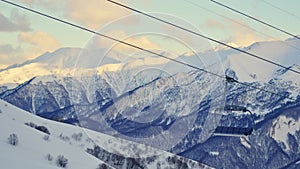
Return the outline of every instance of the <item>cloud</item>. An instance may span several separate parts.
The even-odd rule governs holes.
[[[13,64],[22,62],[24,61],[24,57],[22,56],[23,50],[19,47],[15,47],[9,44],[0,44],[0,69],[3,69]]]
[[[150,40],[145,36],[131,36],[133,37],[129,37],[123,40],[126,42],[137,46],[138,46],[145,49],[160,49],[160,47],[156,44]],[[121,51],[125,51],[129,52],[135,50],[135,49],[126,45],[120,43],[115,46],[114,45],[114,50]]]
[[[148,38],[147,35],[140,34],[136,34],[128,35],[123,31],[121,30],[117,30],[115,31],[107,32],[106,34],[111,37],[118,39],[130,44],[146,49],[160,49],[160,46]],[[93,49],[104,48],[109,49],[111,53],[112,52],[128,53],[129,54],[133,53],[137,51],[138,50],[134,48],[127,45],[110,40],[102,37],[96,36],[90,44],[92,46],[88,46],[89,49]]]
[[[7,44],[3,44],[1,45],[0,46],[0,55],[5,55],[18,52],[19,50],[12,47],[12,45]]]
[[[224,24],[217,20],[211,19],[209,19],[205,21],[205,26],[209,27],[207,28],[220,29],[224,29],[225,28]]]
[[[69,20],[78,22],[82,24],[90,29],[96,30],[100,27],[114,20],[118,19],[127,15],[132,14],[131,12],[123,8],[121,8],[107,1],[103,0],[91,0],[87,1],[81,0],[67,0],[63,1],[59,0],[42,0],[44,1],[36,0],[18,0],[23,3],[29,6],[37,6],[42,7],[48,10],[53,10],[53,9],[61,11],[65,18]]]
[[[231,22],[230,27],[232,35],[230,37],[228,41],[231,43],[233,43],[240,47],[243,47],[248,46],[256,42],[260,41],[267,40],[267,39],[260,36],[254,31],[246,28],[247,27],[241,27],[241,26]],[[242,24],[247,26],[247,24],[242,22],[243,21],[238,21]]]
[[[64,2],[59,0],[41,0],[43,1],[39,0],[15,0],[17,4],[18,3],[24,4],[31,7],[36,6],[47,8],[48,6],[48,9],[53,10],[57,10],[57,7],[62,6],[64,6]],[[49,8],[50,7],[52,8]]]
[[[27,4],[30,4],[34,1],[32,0],[22,0],[20,1]]]
[[[47,33],[45,32],[40,31],[31,33],[27,32],[21,32],[18,37],[20,42],[23,43],[27,43],[33,45],[31,46],[39,47],[39,48],[52,50],[55,49],[60,46],[59,42]]]
[[[60,44],[55,38],[54,38],[47,33],[45,32],[40,31],[36,32],[21,32],[18,37],[20,43],[26,46],[26,51],[24,54],[26,59],[32,59],[48,51],[50,52],[55,50],[62,46]]]
[[[119,18],[127,15],[131,13],[130,12],[115,5],[106,1],[100,0],[91,0],[87,1],[79,0],[67,0],[66,11],[66,16],[76,21],[78,21],[82,23],[86,26],[92,29],[97,29],[105,24]]]
[[[47,51],[51,52],[61,47],[60,43],[54,38],[45,32],[37,31],[39,32],[21,32],[18,36],[19,44],[20,45],[15,47],[9,44],[0,44],[0,58],[1,62],[0,67],[6,67],[12,64],[20,63],[25,61],[28,60],[33,59],[41,55]]]
[[[25,15],[20,15],[16,10],[12,11],[10,17],[7,17],[0,13],[0,31],[5,32],[26,31],[30,31],[31,30],[30,26],[30,22],[29,21]]]
[[[235,44],[237,45],[235,46],[243,47],[248,46],[256,42],[261,41],[263,40],[259,38],[253,33],[245,32],[247,33],[240,32],[236,32],[234,36],[233,36],[231,41]]]

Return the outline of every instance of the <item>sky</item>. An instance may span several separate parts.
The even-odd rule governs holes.
[[[212,43],[201,38],[142,16],[103,0],[67,0],[63,1],[59,0],[11,0],[11,2],[17,3],[45,13],[109,35],[118,39],[122,39],[145,48],[163,51],[168,51],[176,55],[192,51],[200,51],[212,49],[218,47],[218,44]],[[205,35],[229,44],[239,47],[247,46],[258,41],[265,41],[284,40],[291,37],[247,18],[207,0],[117,0],[119,2],[167,20]],[[20,9],[4,3],[0,1],[0,68],[4,68],[10,65],[23,62],[27,60],[36,58],[46,52],[52,52],[63,47],[71,47],[88,48],[94,35],[75,28]],[[286,1],[282,0],[217,0],[219,2],[269,23],[296,35],[300,35],[300,12],[298,8],[300,5],[300,1],[296,0],[290,0]],[[121,50],[125,51],[130,50],[114,43],[102,39],[100,46],[104,48],[110,48],[114,46],[115,50]]]

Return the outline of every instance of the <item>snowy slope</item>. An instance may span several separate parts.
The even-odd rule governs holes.
[[[69,136],[75,133],[84,132],[80,128],[57,123],[48,120],[42,119],[17,108],[3,101],[0,101],[0,108],[2,112],[0,115],[0,133],[1,131],[0,142],[1,151],[0,154],[0,161],[1,168],[23,168],[28,169],[39,168],[50,169],[57,168],[55,159],[59,155],[64,155],[68,160],[67,168],[80,169],[84,168],[89,169],[93,169],[103,162],[85,152],[85,147],[86,147],[92,144],[85,140],[78,142],[71,140],[67,142],[60,139],[58,136],[62,133]],[[44,140],[44,136],[48,135],[44,133],[25,125],[24,122],[32,122],[41,125],[47,126],[51,133],[48,141]],[[13,133],[17,134],[19,144],[15,146],[8,144],[8,136]],[[46,158],[47,153],[53,155],[53,161],[48,161]]]
[[[48,169],[57,168],[56,163],[56,158],[58,155],[62,155],[68,159],[67,168],[77,169],[95,169],[100,164],[109,166],[112,165],[116,168],[130,168],[130,161],[133,167],[134,166],[133,162],[140,162],[139,166],[143,166],[146,168],[155,168],[159,165],[163,167],[179,168],[185,166],[188,168],[209,168],[209,167],[191,160],[176,156],[172,154],[139,144],[116,138],[82,128],[44,119],[19,109],[1,100],[0,101],[0,130],[1,134],[0,139],[0,162],[1,168],[23,168],[27,169],[38,168]],[[102,148],[102,152],[101,156],[108,164],[94,157],[86,152],[86,148],[93,148],[94,144],[96,144]],[[31,127],[24,124],[29,122],[44,126],[49,130],[50,134],[49,139],[45,139],[46,134]],[[8,136],[13,133],[17,134],[19,144],[15,146],[8,144]],[[46,157],[48,153],[53,157],[53,161],[48,161]],[[75,138],[76,134],[80,135],[81,132],[82,136]],[[151,161],[146,160],[151,157]],[[136,160],[131,158],[140,158]],[[144,158],[145,160],[139,160]]]

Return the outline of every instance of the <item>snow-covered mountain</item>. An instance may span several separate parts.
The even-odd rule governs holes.
[[[104,71],[126,71],[140,67],[163,68],[163,70],[167,70],[171,73],[186,72],[191,70],[191,69],[167,60],[143,53],[134,54],[143,56],[124,56],[123,60],[117,59],[109,56],[104,49],[94,49],[90,51],[86,49],[72,48],[62,48],[52,53],[46,53],[32,60],[27,61],[21,64],[16,64],[0,70],[0,85],[15,83],[19,84],[24,82],[33,77],[49,75],[56,75],[69,76],[80,75],[89,72],[97,72],[101,74]],[[211,50],[199,53],[187,53],[177,57],[171,56],[166,52],[161,54],[174,58],[189,64],[203,68],[216,73],[220,70],[224,71],[229,68],[235,71],[236,75],[240,81],[247,82],[255,82],[260,81],[267,82],[272,79],[276,78],[288,81],[292,79],[294,83],[299,84],[299,80],[293,78],[295,73],[284,70],[281,68],[246,55],[232,49],[224,48],[217,50]],[[292,69],[299,70],[299,47],[300,43],[298,39],[293,38],[283,41],[273,41],[257,42],[247,47],[241,49],[264,58],[281,64]],[[125,73],[137,73],[136,69],[135,71]]]
[[[0,156],[0,160],[1,168],[26,168],[24,169],[41,168],[50,169],[59,167],[64,168],[80,169],[113,168],[155,168],[159,167],[182,168],[211,168],[207,166],[196,162],[192,160],[187,159],[143,145],[120,139],[79,127],[44,119],[24,111],[4,101],[0,100],[0,129],[1,133],[0,140],[0,145],[1,149]],[[61,163],[66,165],[65,167],[57,165],[58,156],[63,157]],[[14,142],[8,139],[10,135],[15,135]],[[134,154],[136,158],[131,158],[129,154]]]
[[[227,63],[229,67],[234,70],[241,81],[245,81],[249,82],[256,81],[268,81],[275,78],[284,80],[286,81],[293,80],[293,82],[299,84],[299,78],[295,79],[294,77],[298,75],[288,71],[271,64],[269,64],[258,59],[255,59],[245,54],[236,53],[229,56]],[[282,41],[264,42],[258,42],[251,45],[243,49],[248,52],[259,56],[269,60],[280,64],[292,69],[299,70],[300,59],[299,54],[300,50],[298,47],[300,43],[298,39],[289,39],[284,42],[291,44],[289,46],[282,43]]]
[[[183,55],[176,58],[187,63],[198,65],[197,63],[210,71],[220,74],[226,74],[246,84],[225,83],[224,79],[220,79],[202,72],[175,66],[168,62],[148,67],[138,62],[130,63],[106,62],[114,65],[113,70],[109,69],[111,65],[93,70],[92,67],[78,66],[89,71],[77,71],[73,77],[67,74],[57,74],[37,77],[20,84],[14,88],[2,86],[0,90],[0,97],[16,106],[34,114],[50,119],[83,126],[113,136],[151,146],[190,158],[217,168],[278,168],[283,167],[298,168],[300,155],[299,140],[299,79],[295,73],[262,62],[230,49],[223,49],[219,51],[209,51],[192,55]],[[214,108],[221,107],[226,103],[245,106],[253,113],[256,124],[254,134],[246,138],[231,138],[211,136],[213,130],[220,122],[237,126],[244,126],[250,118],[241,114],[236,122],[228,121],[234,117],[226,116],[225,120],[221,121],[218,115],[212,113]],[[269,59],[294,69],[299,70],[300,61],[297,48],[283,45],[279,40],[274,42],[259,42],[243,49],[247,51]],[[9,77],[27,64],[20,66],[14,66],[0,73],[6,72]],[[290,39],[285,41],[293,46],[300,46],[298,39]],[[277,95],[254,89],[248,86],[253,86],[278,93]],[[294,100],[286,99],[291,96]],[[10,82],[4,80],[2,84]]]
[[[258,129],[247,139],[229,138],[203,136],[202,131],[212,104],[211,92],[206,92],[212,82],[208,79],[203,78],[204,74],[199,72],[190,72],[175,75],[171,78],[158,78],[149,83],[129,91],[118,97],[113,90],[105,80],[100,77],[84,77],[80,80],[75,78],[65,77],[38,77],[11,90],[7,90],[1,94],[2,98],[22,108],[40,116],[51,119],[79,125],[98,131],[162,149],[196,160],[217,168],[221,166],[228,168],[241,163],[241,166],[271,166],[263,161],[278,161],[283,157],[274,158],[270,151],[275,148],[286,156],[287,160],[269,168],[275,168],[285,165],[299,156],[298,145],[299,121],[298,104],[287,100],[283,97],[232,84],[228,85],[227,98],[228,102],[245,104],[254,114]],[[262,84],[256,82],[250,84],[286,95],[289,89],[284,86],[275,86],[268,83]],[[284,124],[295,124],[295,128],[287,126],[281,128],[292,129],[284,132],[284,136],[279,137],[281,130],[275,129]],[[259,151],[264,151],[264,160],[253,164],[249,162],[256,158]],[[295,107],[294,115],[290,117],[290,114],[284,115],[284,110],[290,107]],[[233,161],[223,162],[229,156],[220,156],[228,153],[232,154]],[[294,144],[290,146],[289,133],[297,140]],[[250,147],[249,151],[240,151],[235,148],[243,148],[245,144]],[[247,119],[240,118],[237,125],[241,125],[247,122]],[[213,127],[219,124],[208,120],[208,125]],[[261,144],[261,139],[268,143]],[[208,139],[204,143],[200,139]],[[251,158],[247,156],[251,150]],[[176,139],[171,136],[181,136]],[[262,149],[267,144],[268,148]]]

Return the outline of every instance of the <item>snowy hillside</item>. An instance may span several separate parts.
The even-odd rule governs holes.
[[[92,142],[87,141],[85,132],[80,128],[63,124],[40,118],[36,116],[23,111],[3,101],[0,101],[0,110],[1,108],[0,121],[1,138],[0,147],[1,147],[0,160],[1,168],[23,168],[27,169],[38,168],[43,168],[48,169],[57,168],[56,159],[58,155],[64,155],[68,160],[67,168],[77,168],[78,169],[87,168],[93,169],[103,162],[86,153],[84,148],[91,146]],[[47,127],[51,133],[49,135],[24,124],[30,122]],[[13,133],[17,135],[19,142],[16,146],[10,145],[8,142],[9,135]],[[80,133],[84,134],[81,141],[77,141],[71,138],[72,134],[76,134]],[[70,137],[70,140],[66,141],[59,138],[60,133],[61,135]],[[54,159],[51,160],[47,159],[48,154]]]
[[[197,162],[179,157],[172,154],[131,142],[119,139],[89,130],[74,126],[44,119],[19,109],[4,101],[0,100],[0,132],[1,130],[0,145],[1,149],[0,156],[0,162],[1,168],[26,168],[24,169],[41,168],[46,169],[58,168],[57,161],[57,157],[60,155],[64,156],[67,160],[66,168],[80,169],[113,168],[154,168],[167,166],[173,168],[210,168]],[[18,144],[14,145],[9,144],[8,138],[11,134],[15,134],[18,140]],[[98,151],[97,158],[92,155],[95,151],[95,144],[98,145]],[[47,130],[41,131],[44,126]],[[127,147],[133,147],[130,149]]]

